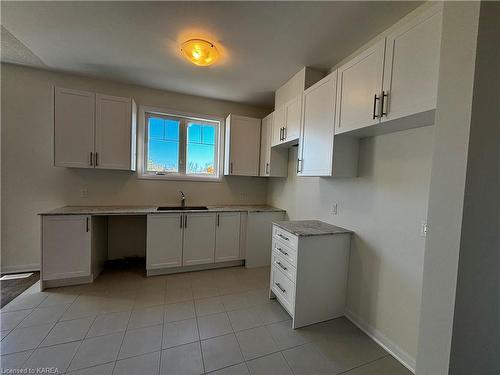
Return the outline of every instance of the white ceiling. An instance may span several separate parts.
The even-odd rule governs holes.
[[[37,2],[1,1],[1,23],[8,31],[38,57],[48,69],[80,73],[190,94],[261,105],[272,106],[275,90],[303,66],[327,69],[416,7],[420,2],[397,1],[337,2],[138,2]],[[196,67],[183,60],[178,49],[179,42],[192,37],[210,38],[223,51],[221,63],[208,68]],[[7,62],[6,49],[2,48],[2,60]]]

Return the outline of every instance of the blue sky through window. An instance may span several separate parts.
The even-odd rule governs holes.
[[[148,118],[147,131],[148,131],[147,158],[147,171],[152,172],[157,172],[178,173],[212,175],[216,175],[216,149],[217,125],[193,122],[187,122],[185,126],[181,125],[181,120],[153,116]],[[180,165],[180,159],[184,153],[186,158],[185,169]],[[186,145],[180,144],[180,139],[186,139]],[[185,132],[185,136],[181,136],[181,132]]]
[[[188,123],[187,138],[187,153],[186,174],[193,174],[198,173],[215,175],[215,136],[216,130],[215,126],[211,125],[192,123]]]
[[[148,171],[167,172],[179,172],[179,141],[180,121],[175,120],[151,117],[149,120],[149,124],[148,128],[149,132],[148,141]]]

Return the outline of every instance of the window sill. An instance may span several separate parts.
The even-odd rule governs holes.
[[[203,182],[218,182],[218,183],[222,182],[222,176],[216,177],[195,176],[183,175],[164,175],[142,174],[138,174],[138,179],[150,180],[167,181],[180,181]]]

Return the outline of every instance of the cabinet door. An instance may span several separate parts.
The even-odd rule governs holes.
[[[184,215],[183,266],[185,266],[201,264],[214,263],[216,214],[212,213],[191,213]]]
[[[388,36],[385,62],[383,91],[386,96],[384,102],[382,121],[390,120],[436,108],[437,87],[440,53],[441,27],[442,15],[440,6],[434,8],[407,24],[403,25]]]
[[[281,140],[282,134],[282,130],[285,126],[285,107],[284,105],[277,108],[276,109],[274,113],[273,120],[272,142],[271,145],[274,146],[279,144],[283,141]]]
[[[132,100],[128,98],[117,97],[99,94],[96,94],[96,119],[95,150],[96,154],[95,163],[96,168],[107,169],[131,170],[132,152],[132,113],[131,106]]]
[[[286,123],[285,132],[285,141],[287,142],[295,140],[299,138],[301,122],[302,108],[302,94],[300,94],[287,103],[285,107],[285,119]]]
[[[335,133],[341,133],[357,129],[376,124],[379,122],[380,108],[380,97],[382,89],[382,85],[385,43],[385,39],[383,39],[338,69],[338,90],[336,114],[336,126]]]
[[[147,230],[146,259],[147,269],[155,269],[162,268],[177,267],[182,265],[182,238],[183,216],[179,213],[170,213],[166,214],[160,214],[148,215],[147,220]]]
[[[215,262],[221,262],[235,260],[239,259],[240,248],[239,250],[240,242],[240,212],[224,212],[217,214],[216,233],[216,239]]]
[[[330,176],[332,172],[334,137],[334,124],[337,72],[335,71],[305,91],[304,96],[304,116],[303,123],[299,145],[299,165],[298,174],[305,176]]]
[[[272,122],[273,114],[271,113],[262,120],[261,133],[260,158],[260,176],[269,176],[270,170],[270,162],[271,144]]]
[[[54,166],[89,168],[93,168],[94,136],[95,106],[95,97],[94,93],[60,88],[55,88],[54,99]]]
[[[259,176],[259,170],[260,142],[261,120],[259,119],[233,115],[230,115],[226,124],[229,135],[229,144],[226,144],[226,149],[229,153],[228,158],[229,164],[224,172],[228,175]]]
[[[52,280],[91,276],[91,229],[90,216],[82,215],[58,215],[54,216],[42,216],[42,280]]]

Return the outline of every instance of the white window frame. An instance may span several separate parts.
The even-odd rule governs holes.
[[[221,182],[223,177],[223,162],[224,136],[225,124],[224,119],[216,116],[196,114],[183,112],[156,107],[146,106],[139,106],[138,111],[137,157],[137,174],[139,179],[158,180],[171,180],[198,181]],[[166,116],[179,117],[190,120],[210,121],[219,123],[217,134],[215,138],[215,157],[216,173],[213,177],[205,175],[194,175],[179,173],[155,173],[147,172],[146,166],[147,160],[146,154],[147,150],[146,117],[147,114],[155,114],[161,116]],[[187,143],[180,133],[179,142]],[[186,163],[185,160],[179,160],[179,163]]]

